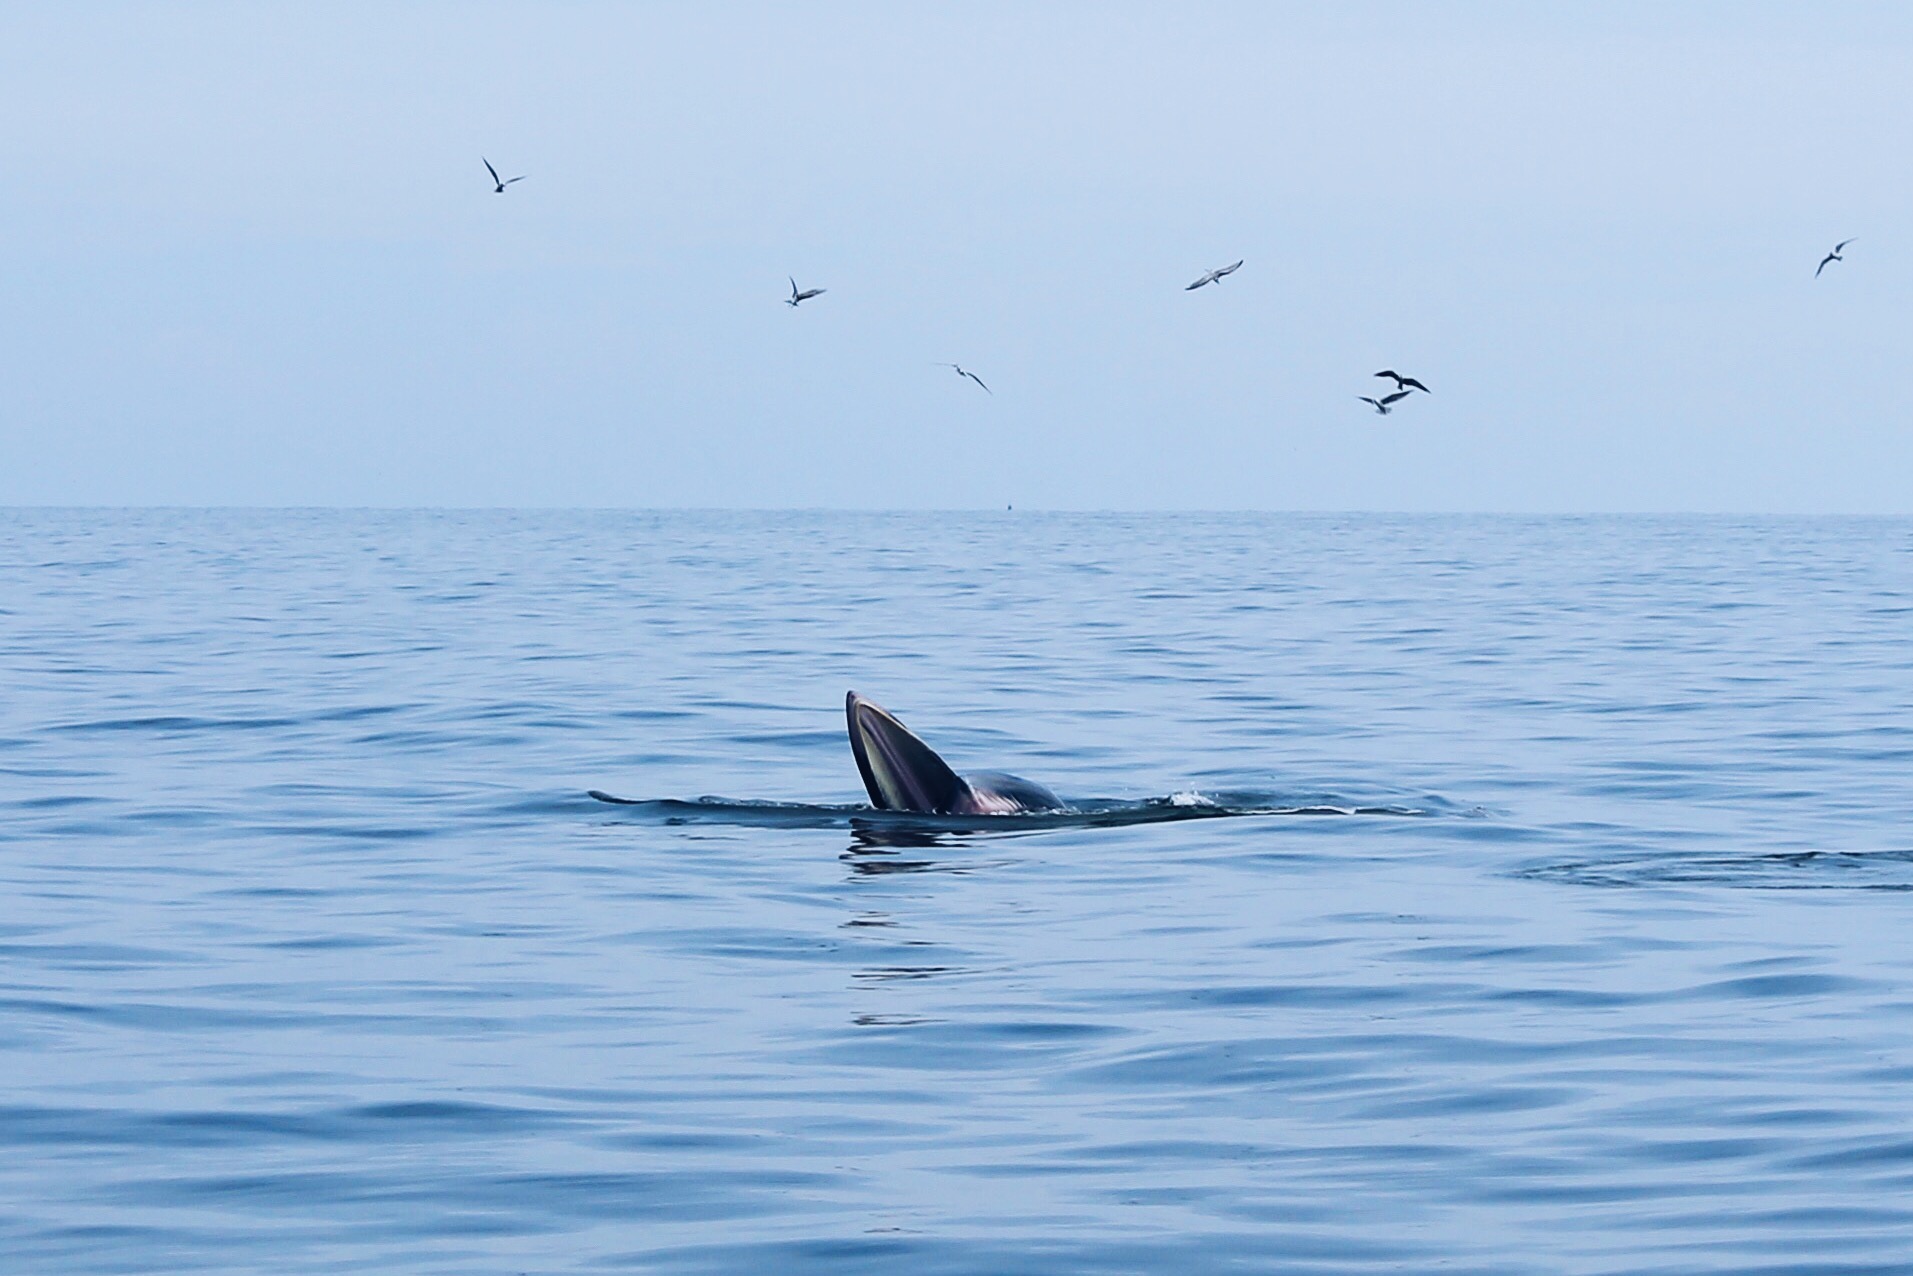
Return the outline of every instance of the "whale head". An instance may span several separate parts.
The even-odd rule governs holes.
[[[853,755],[874,808],[926,814],[993,815],[1064,809],[1064,804],[1043,786],[1021,778],[997,773],[979,773],[965,779],[889,712],[851,690],[846,697],[847,726]]]

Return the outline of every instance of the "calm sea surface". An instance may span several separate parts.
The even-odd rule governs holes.
[[[1841,1273],[1913,1271],[1913,521],[1789,519],[122,511],[0,511],[0,1269],[9,1272]],[[1138,822],[1027,821],[978,831],[869,821],[843,731],[842,695],[852,687],[885,704],[959,767],[1008,769]]]

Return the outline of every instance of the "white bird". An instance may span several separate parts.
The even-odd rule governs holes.
[[[799,291],[793,276],[790,280],[791,284],[791,295],[784,303],[794,308],[804,301],[823,294],[828,290],[820,288]]]
[[[1850,238],[1839,243],[1821,261],[1816,269],[1815,278],[1818,278],[1825,265],[1831,262],[1845,260],[1839,254],[1847,245],[1855,240]]]
[[[494,193],[503,194],[507,186],[518,181],[524,180],[526,175],[516,176],[510,179],[500,179],[497,170],[490,164],[488,159],[481,157],[494,182]]]
[[[987,392],[993,394],[985,383],[974,373],[964,369],[959,364],[947,362],[937,364],[940,366],[947,366],[953,368],[959,376],[968,378],[973,381]]]
[[[1402,390],[1385,395],[1380,400],[1366,396],[1358,396],[1359,400],[1370,404],[1374,406],[1378,414],[1387,415],[1392,411],[1392,405],[1398,401],[1409,396],[1411,392],[1406,390]]]
[[[1234,264],[1207,272],[1199,279],[1185,287],[1185,291],[1197,289],[1208,284],[1217,282],[1222,278],[1234,272],[1242,266],[1243,261],[1239,260]]]

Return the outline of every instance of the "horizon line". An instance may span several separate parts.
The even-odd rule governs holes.
[[[1643,508],[1560,510],[1472,509],[1291,508],[1214,506],[1154,507],[994,506],[900,507],[808,505],[675,506],[522,504],[438,505],[362,504],[0,503],[0,512],[72,512],[107,511],[193,512],[574,513],[921,515],[961,515],[1017,513],[1093,516],[1130,515],[1177,515],[1377,517],[1603,518],[1732,518],[1913,520],[1913,511],[1762,510],[1750,509],[1710,510]]]

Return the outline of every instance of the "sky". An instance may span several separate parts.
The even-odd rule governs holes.
[[[963,3],[938,4],[5,4],[0,21],[0,504],[1626,511],[1913,513],[1913,434],[1904,384],[1913,308],[1913,7],[1904,4]],[[1384,367],[1431,387],[1380,418],[1364,402]],[[480,157],[527,179],[495,196]],[[1183,285],[1240,257],[1241,271],[1194,293]],[[789,276],[827,293],[792,310]],[[1846,259],[1813,278],[1818,258],[1850,236]],[[959,361],[990,383],[989,395],[938,362]]]

